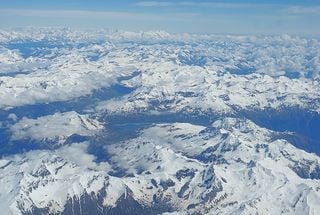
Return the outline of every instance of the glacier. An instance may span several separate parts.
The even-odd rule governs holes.
[[[320,206],[320,39],[291,35],[237,35],[173,34],[162,31],[133,32],[105,29],[78,30],[65,28],[22,28],[0,30],[0,205],[3,214],[23,215],[28,214],[226,214],[319,214]]]

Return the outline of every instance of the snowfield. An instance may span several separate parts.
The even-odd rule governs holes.
[[[171,34],[162,31],[130,32],[104,29],[98,30],[80,30],[45,28],[26,28],[13,30],[0,30],[0,206],[2,213],[10,215],[51,214],[244,214],[304,214],[317,215],[320,211],[320,83],[320,40],[289,35],[273,36],[200,35],[192,34]]]

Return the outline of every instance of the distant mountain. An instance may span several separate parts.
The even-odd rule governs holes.
[[[320,40],[287,35],[275,36],[196,35],[190,34],[170,34],[162,31],[138,32],[128,32],[104,29],[79,31],[68,29],[36,28],[25,28],[13,30],[0,30],[0,207],[3,214],[31,215],[36,214],[131,214],[304,214],[317,215],[320,210],[320,133],[320,75]]]

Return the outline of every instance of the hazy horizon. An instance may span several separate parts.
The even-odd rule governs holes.
[[[90,28],[105,28],[135,31],[162,30],[174,33],[207,33],[250,34],[285,34],[312,35],[319,35],[320,31],[320,23],[316,20],[320,20],[320,3],[312,0],[306,1],[294,0],[296,1],[250,1],[244,0],[236,1],[232,0],[228,1],[139,1],[128,0],[114,2],[110,1],[100,1],[96,0],[88,2],[82,0],[78,1],[72,0],[63,1],[47,2],[36,0],[25,2],[21,0],[5,0],[1,2],[0,15],[0,28],[25,27],[60,27],[79,28],[83,29]]]

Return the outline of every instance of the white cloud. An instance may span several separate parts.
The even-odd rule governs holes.
[[[234,3],[214,2],[193,2],[189,1],[179,2],[173,2],[153,1],[141,1],[136,4],[136,5],[142,7],[178,7],[182,6],[193,7],[202,7],[221,8],[229,9],[236,8],[234,9],[241,8],[255,8],[261,6],[270,6],[270,4],[262,4],[242,3]]]
[[[127,20],[144,21],[148,20],[157,21],[168,21],[185,20],[198,14],[195,13],[190,13],[186,12],[180,13],[164,13],[160,14],[150,13],[123,12],[115,11],[105,11],[83,10],[49,10],[27,9],[17,9],[5,8],[0,10],[0,15],[6,15],[22,17],[34,17],[53,18],[51,17],[58,18],[56,17],[69,19],[72,18],[100,19],[113,20],[122,20],[129,21]],[[161,5],[165,6],[166,4]]]
[[[173,6],[177,4],[178,3],[166,2],[150,1],[140,1],[142,2],[139,2],[135,5],[139,6],[144,7],[164,7]]]
[[[112,68],[108,65],[88,62],[80,53],[72,53],[60,56],[54,59],[48,69],[38,69],[30,74],[26,74],[13,77],[0,77],[0,82],[7,83],[0,85],[0,107],[17,106],[28,104],[33,104],[39,102],[62,101],[89,94],[93,91],[104,87],[108,87],[112,84],[116,82]]]
[[[282,11],[290,14],[316,14],[320,15],[320,6],[304,7],[306,6],[291,6],[286,8]]]
[[[99,170],[105,171],[109,171],[111,168],[108,163],[103,162],[99,163],[95,162],[96,157],[93,155],[88,153],[87,150],[88,146],[88,142],[83,142],[81,143],[75,143],[71,145],[64,146],[54,151],[55,153],[71,162],[76,164],[80,166],[80,167],[84,167]]]
[[[27,17],[54,17],[75,18],[80,17],[101,18],[105,18],[116,19],[114,18],[123,19],[134,19],[157,18],[161,19],[161,16],[154,15],[150,14],[130,13],[128,12],[106,11],[81,10],[49,10],[27,9],[14,9],[9,8],[5,9],[0,9],[0,12],[3,16],[4,14],[13,15]]]
[[[24,118],[15,124],[10,129],[12,133],[12,139],[15,140],[26,138],[34,139],[39,141],[45,139],[54,139],[58,138],[60,143],[63,143],[66,138],[74,134],[78,134],[84,136],[90,136],[94,134],[100,130],[104,128],[98,121],[91,119],[86,115],[80,115],[72,111],[73,112],[59,113],[55,113],[54,115],[50,115],[42,117],[35,119]]]
[[[7,118],[13,121],[17,121],[18,117],[17,118],[16,114],[12,113],[10,113]]]

